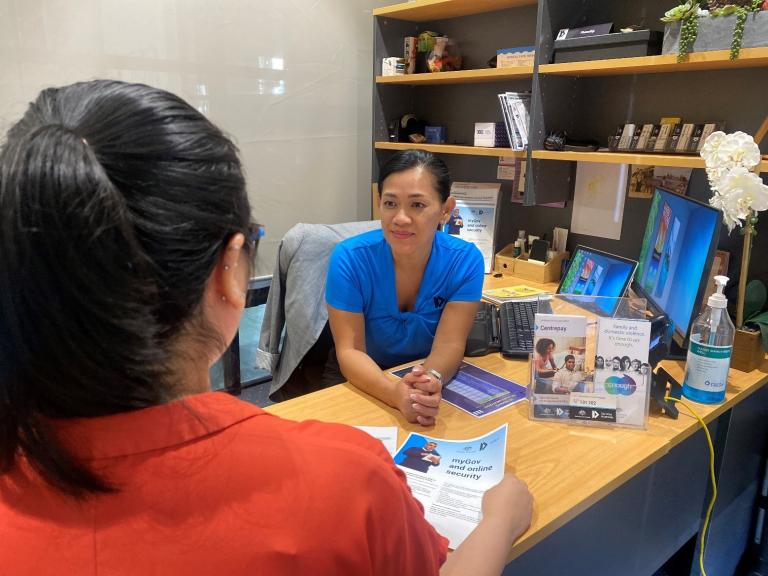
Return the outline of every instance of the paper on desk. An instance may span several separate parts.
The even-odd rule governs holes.
[[[442,396],[444,401],[476,417],[481,418],[525,399],[527,391],[526,387],[497,375],[472,364],[462,361],[453,378],[443,386]],[[390,373],[401,378],[412,370],[412,365]],[[544,291],[527,287],[519,286],[540,293]]]
[[[628,165],[624,164],[617,165],[588,162],[578,162],[577,166],[571,227],[573,233],[589,235],[619,240],[621,236],[625,195],[628,171]]]
[[[357,428],[367,433],[373,437],[381,441],[386,449],[391,455],[395,454],[397,447],[397,427],[359,426],[354,426]]]
[[[395,456],[395,462],[404,472],[414,497],[422,503],[426,518],[439,533],[448,538],[450,547],[454,549],[463,542],[480,521],[482,499],[485,492],[503,479],[505,465],[507,425],[505,424],[481,437],[463,440],[448,440],[411,433]],[[427,443],[435,443],[431,450],[427,448]]]

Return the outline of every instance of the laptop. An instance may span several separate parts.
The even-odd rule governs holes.
[[[609,253],[579,245],[575,250],[557,289],[556,294],[571,296],[570,300],[575,304],[601,316],[612,316],[616,308],[631,282],[637,265],[636,261]],[[530,354],[533,350],[534,317],[537,311],[552,313],[547,299],[530,298],[505,302],[500,307],[501,353],[510,356],[524,356]],[[595,296],[606,297],[600,300],[593,300]]]

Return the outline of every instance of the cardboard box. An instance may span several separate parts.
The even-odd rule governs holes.
[[[507,68],[521,66],[534,66],[535,46],[522,46],[524,47],[508,48],[497,50],[497,68]]]
[[[556,253],[551,260],[544,264],[528,261],[528,253],[517,258],[513,257],[514,245],[510,243],[495,255],[494,262],[494,272],[512,276],[541,284],[553,282],[559,282],[563,259],[570,257],[568,252]]]

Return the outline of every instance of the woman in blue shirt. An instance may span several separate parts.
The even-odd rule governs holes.
[[[408,150],[394,155],[380,170],[379,187],[382,228],[340,242],[331,256],[326,287],[329,319],[341,371],[351,383],[401,411],[409,421],[431,426],[437,414],[443,380],[448,381],[458,368],[481,294],[484,275],[484,262],[479,250],[473,245],[453,236],[437,231],[445,225],[455,207],[455,199],[450,196],[450,176],[443,161],[427,152]],[[426,359],[400,380],[392,380],[384,369],[419,358]]]

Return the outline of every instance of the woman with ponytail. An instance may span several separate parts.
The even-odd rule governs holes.
[[[43,91],[8,133],[0,154],[0,573],[16,575],[59,574],[436,574],[446,558],[446,541],[427,524],[404,479],[379,442],[354,429],[340,425],[288,422],[222,393],[211,393],[208,371],[236,333],[244,303],[254,245],[244,178],[236,147],[218,128],[177,96],[148,86],[111,81],[91,81]],[[479,563],[494,572],[502,565],[509,545],[525,528],[530,517],[530,498],[523,484],[510,476],[487,494],[481,526],[441,569],[446,573]]]

